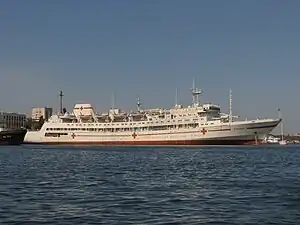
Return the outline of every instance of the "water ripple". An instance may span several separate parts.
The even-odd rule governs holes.
[[[296,146],[285,148],[207,148],[202,149],[164,148],[91,148],[87,149],[71,147],[67,148],[31,147],[0,147],[0,224],[131,224],[231,224],[297,224],[300,220],[300,148]]]

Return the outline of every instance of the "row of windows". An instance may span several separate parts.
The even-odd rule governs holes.
[[[62,130],[69,131],[74,131],[79,130],[83,131],[87,131],[104,130],[100,128],[46,128],[46,130],[54,130],[58,131]],[[163,126],[168,127],[183,127],[187,126],[191,127],[197,127],[198,125],[198,123],[190,123],[188,124],[167,125],[163,125]],[[131,129],[129,130],[143,128],[147,129],[150,128],[163,127],[161,126],[148,126],[146,127],[136,127],[118,128],[104,128],[107,129]],[[214,125],[214,123],[212,122],[208,123],[204,123],[200,124],[201,126],[208,125]]]
[[[176,120],[170,121],[165,121],[147,122],[142,122],[128,123],[71,123],[66,125],[69,126],[74,126],[74,125],[75,124],[75,126],[112,126],[112,125],[115,126],[134,125],[150,125],[155,123],[156,124],[168,123],[172,122],[176,123],[183,122],[195,122],[199,120],[197,119],[191,120],[189,119],[185,119],[187,120],[182,120],[174,121]]]
[[[6,119],[4,120],[0,120],[1,127],[3,126],[8,129],[15,129],[23,127],[25,127],[26,121],[24,120],[12,120]]]
[[[45,137],[59,137],[63,135],[68,135],[68,133],[45,133]]]
[[[26,121],[26,118],[25,117],[11,116],[4,116],[1,118],[0,116],[0,120],[6,120],[21,121]]]
[[[95,131],[99,132],[108,131],[112,132],[125,131],[144,130],[164,130],[178,128],[194,128],[199,127],[199,125],[195,123],[189,123],[191,124],[179,125],[173,125],[155,126],[144,127],[120,128],[48,128],[45,130],[50,131]],[[203,124],[202,124],[200,125],[205,125]]]

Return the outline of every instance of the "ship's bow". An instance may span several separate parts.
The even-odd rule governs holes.
[[[248,121],[241,124],[238,126],[244,127],[247,133],[247,136],[250,137],[249,143],[246,144],[258,144],[263,143],[263,142],[268,136],[278,125],[281,121],[281,119],[257,119],[259,120]]]

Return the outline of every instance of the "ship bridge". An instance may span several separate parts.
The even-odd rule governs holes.
[[[85,116],[89,116],[94,115],[94,110],[91,104],[76,104],[74,107],[73,112],[76,117]]]
[[[203,104],[202,108],[204,108],[202,109],[207,111],[208,110],[220,111],[220,106],[219,105],[211,104]]]

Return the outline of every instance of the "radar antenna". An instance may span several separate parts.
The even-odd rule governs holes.
[[[199,100],[199,95],[203,94],[202,93],[202,90],[198,88],[195,87],[195,79],[193,79],[193,88],[192,86],[191,90],[193,101],[193,106],[197,107],[197,105],[198,107],[200,103]]]

